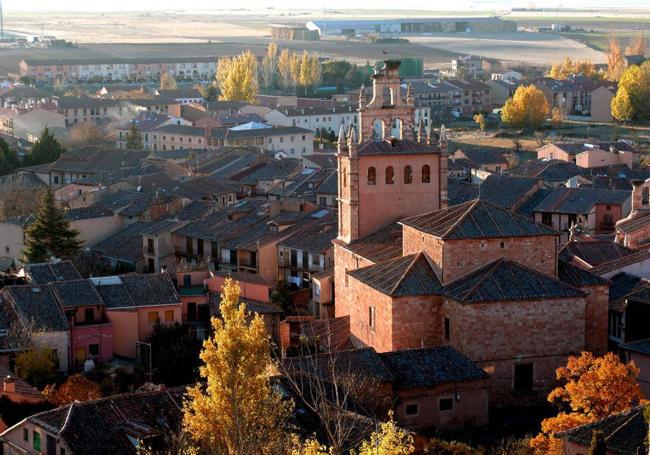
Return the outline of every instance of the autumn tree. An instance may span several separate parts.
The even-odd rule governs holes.
[[[74,255],[81,247],[82,243],[78,238],[78,231],[71,228],[69,222],[65,217],[64,211],[57,207],[52,189],[48,188],[44,194],[39,208],[35,215],[34,219],[25,230],[25,248],[23,252],[26,262],[35,263],[48,261],[53,257],[68,259]]]
[[[620,121],[635,120],[645,121],[650,120],[650,61],[639,65],[633,65],[626,69],[620,79],[616,96],[612,100],[612,114],[614,118]]]
[[[267,52],[262,62],[262,68],[261,72],[263,85],[265,89],[266,94],[269,94],[274,85],[278,66],[278,48],[276,42],[270,42],[267,48]]]
[[[103,141],[103,135],[101,130],[94,122],[81,122],[74,125],[70,128],[70,133],[69,144],[75,145],[96,144]]]
[[[216,80],[221,93],[220,100],[236,100],[251,103],[256,102],[256,97],[258,93],[257,70],[257,61],[254,55],[249,51],[245,51],[240,56],[228,57],[219,59]]]
[[[0,138],[0,175],[6,175],[11,173],[21,165],[16,152],[12,150],[4,139]]]
[[[39,349],[33,348],[19,354],[16,358],[15,369],[17,376],[23,379],[30,384],[39,389],[43,388],[56,380],[56,368],[55,361],[56,355],[52,349],[47,348]]]
[[[563,448],[562,440],[555,437],[555,434],[589,423],[626,410],[637,404],[644,397],[636,380],[639,370],[633,363],[623,364],[615,354],[609,353],[601,357],[595,357],[592,353],[584,352],[579,356],[570,356],[565,367],[558,368],[556,372],[557,379],[564,382],[564,385],[553,390],[548,396],[548,400],[560,407],[561,411],[557,416],[545,419],[542,423],[542,432],[529,442],[536,453],[548,455],[561,455]]]
[[[126,134],[126,149],[141,150],[143,147],[143,140],[142,135],[136,123],[132,121]]]
[[[601,75],[596,69],[594,64],[589,60],[580,61],[580,60],[573,61],[570,57],[566,57],[561,64],[553,64],[550,71],[549,76],[554,79],[563,80],[567,79],[575,75],[582,75],[589,78],[599,79]]]
[[[56,161],[65,150],[58,141],[51,133],[46,126],[42,132],[39,138],[31,149],[29,155],[25,160],[25,164],[30,165],[35,165],[49,163]]]
[[[565,110],[557,106],[552,109],[551,114],[551,121],[552,125],[556,128],[560,126],[566,119],[566,115]]]
[[[278,71],[279,81],[285,95],[289,93],[293,80],[292,75],[292,60],[291,55],[288,49],[284,49],[279,53],[278,64]]]
[[[214,335],[205,341],[200,357],[204,364],[199,370],[207,385],[197,385],[188,389],[188,399],[184,407],[184,428],[198,444],[217,453],[232,455],[277,454],[284,443],[286,420],[290,413],[290,407],[270,385],[269,370],[272,365],[269,340],[263,320],[258,314],[248,323],[244,304],[239,302],[240,287],[237,283],[227,278],[221,295],[220,312],[222,319],[212,318]]]
[[[631,42],[626,48],[625,53],[627,55],[637,55],[644,56],[646,51],[646,40],[644,32],[639,32],[634,38]]]
[[[513,96],[506,101],[501,114],[502,121],[508,126],[514,128],[519,128],[536,129],[543,124],[549,112],[549,106],[544,94],[540,89],[533,85],[522,85],[517,88]]]
[[[296,53],[292,51],[290,61],[292,84],[297,95],[298,88],[300,84],[301,69],[302,65],[302,61],[301,56]]]
[[[481,113],[474,115],[473,119],[474,121],[479,127],[482,132],[485,131],[486,125],[486,121],[485,116]]]
[[[101,390],[99,385],[84,376],[80,374],[76,374],[69,377],[61,386],[50,388],[47,395],[49,401],[58,406],[62,406],[77,401],[83,402],[84,401],[93,400],[101,398]]]
[[[302,442],[298,441],[294,443],[294,446],[291,451],[289,455],[333,455],[332,449],[327,447],[326,445],[322,445],[316,438],[310,438]]]
[[[160,89],[165,90],[172,90],[177,88],[176,80],[168,73],[167,72],[163,72],[160,77]]]
[[[305,50],[302,55],[300,61],[299,85],[303,88],[305,94],[313,92],[314,87],[320,79],[320,63],[316,55],[311,55]]]
[[[414,453],[415,449],[412,436],[404,430],[398,427],[394,422],[392,410],[389,414],[389,420],[381,424],[378,430],[372,433],[369,439],[362,442],[359,450],[358,455],[408,455]]]
[[[609,40],[609,47],[607,57],[608,62],[607,77],[609,80],[618,81],[621,77],[626,67],[626,61],[619,44],[618,40],[614,34],[611,34]]]

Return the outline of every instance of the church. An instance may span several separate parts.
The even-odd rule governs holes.
[[[608,281],[558,260],[560,232],[480,199],[449,207],[447,203],[447,144],[444,126],[438,135],[414,124],[414,100],[408,90],[404,99],[400,93],[399,61],[387,61],[373,76],[372,100],[367,100],[361,88],[358,130],[340,131],[338,146],[339,237],[334,241],[335,275],[335,317],[349,319],[350,340],[355,347],[371,347],[380,352],[451,345],[489,374],[490,407],[540,403],[555,384],[555,369],[566,363],[567,357],[585,350],[600,354],[607,350]]]

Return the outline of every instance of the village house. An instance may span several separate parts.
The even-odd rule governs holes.
[[[608,166],[613,166],[624,165],[631,169],[639,162],[639,154],[637,150],[628,143],[624,141],[619,141],[615,142],[593,143],[549,143],[536,150],[538,160],[560,160],[576,164],[581,167],[586,168],[598,168]]]
[[[638,405],[626,411],[618,413],[592,423],[579,426],[558,434],[564,440],[564,455],[580,455],[588,452],[592,446],[592,440],[594,432],[601,432],[606,442],[607,453],[635,454],[645,452],[647,448],[647,433],[645,416],[647,405]]]
[[[164,126],[171,125],[187,125],[189,122],[183,120],[183,119],[148,111],[139,112],[135,118],[126,123],[116,127],[116,144],[118,149],[127,148],[127,139],[132,132],[131,130],[134,126],[140,135],[143,149],[152,151],[154,142],[151,133],[152,131]]]
[[[465,163],[465,167],[471,170],[473,168],[487,170],[493,173],[499,174],[508,169],[509,164],[502,150],[496,149],[488,149],[484,148],[476,149],[467,148],[463,149],[458,149],[448,157],[452,161],[461,160],[460,163]]]
[[[628,216],[618,221],[615,228],[616,232],[615,242],[633,249],[641,248],[645,246],[650,239],[650,225],[648,215],[650,215],[650,179],[646,180],[632,180],[633,187],[631,201],[631,211]]]
[[[137,354],[137,344],[146,340],[157,323],[166,324],[182,323],[182,305],[176,290],[168,274],[164,273],[160,274],[155,273],[140,275],[134,274],[96,278],[90,279],[106,308],[106,315],[111,324],[113,337],[113,354],[134,359]]]
[[[159,98],[127,99],[112,99],[68,96],[58,98],[57,107],[59,113],[64,115],[66,127],[83,122],[91,122],[98,123],[116,121],[120,122],[140,111],[148,111],[177,117],[181,117],[180,104],[173,99]]]
[[[643,249],[633,250],[611,240],[595,238],[585,234],[576,232],[581,226],[575,226],[571,235],[570,241],[561,247],[559,255],[560,259],[575,266],[607,279],[611,278],[620,273],[627,273],[642,278],[650,278],[650,251]]]
[[[252,147],[285,157],[294,158],[299,158],[305,155],[311,155],[314,151],[313,147],[314,133],[308,129],[296,126],[274,126],[252,122],[226,129],[213,129],[208,137],[208,145],[212,147],[228,146],[233,147]]]
[[[201,104],[205,101],[199,90],[195,88],[178,88],[174,89],[156,89],[154,95],[169,99],[173,99],[182,105],[187,104],[194,103]]]
[[[619,345],[619,349],[624,353],[625,359],[628,363],[633,362],[640,369],[639,374],[636,379],[644,394],[647,397],[650,393],[650,338],[643,339]]]
[[[339,141],[339,237],[334,241],[336,317],[350,317],[350,341],[356,346],[369,346],[381,352],[446,345],[454,347],[487,372],[491,402],[497,406],[520,405],[543,401],[555,380],[555,369],[566,362],[566,354],[589,350],[599,353],[605,352],[608,296],[607,282],[585,271],[574,274],[560,274],[557,260],[559,232],[485,201],[477,200],[447,208],[446,135],[441,131],[439,144],[429,144],[410,126],[401,138],[384,138],[372,140],[374,124],[399,116],[408,125],[409,106],[393,98],[390,108],[383,103],[381,95],[392,86],[396,65],[388,63],[372,77],[376,101],[360,110],[360,140]],[[512,324],[525,331],[530,342],[522,346]],[[560,339],[552,335],[559,332],[572,335]],[[426,191],[427,197],[418,197],[418,191]]]
[[[28,108],[51,102],[53,98],[52,94],[28,85],[14,85],[14,86],[6,90],[0,92],[0,106],[7,107],[11,105],[26,108]]]
[[[533,209],[535,221],[549,226],[558,231],[563,231],[562,241],[567,241],[568,233],[573,224],[580,223],[581,227],[585,233],[597,235],[613,233],[617,222],[626,216],[630,210],[631,192],[596,188],[569,188],[561,186],[553,190],[539,205]]]

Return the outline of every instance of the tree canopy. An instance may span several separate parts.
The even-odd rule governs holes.
[[[637,404],[644,397],[636,380],[639,370],[633,363],[623,364],[615,354],[609,353],[601,357],[595,357],[592,353],[584,352],[579,356],[570,356],[565,367],[558,368],[556,372],[557,379],[564,382],[564,385],[553,390],[548,396],[548,400],[563,409],[557,416],[545,419],[542,423],[542,432],[531,440],[530,444],[536,453],[548,455],[559,455],[563,453],[562,440],[555,437],[555,434],[626,410]]]
[[[256,103],[256,96],[259,94],[257,76],[257,62],[256,58],[251,51],[244,51],[241,55],[232,57],[219,58],[216,80],[221,93],[220,100],[236,100],[251,103]]]
[[[645,121],[650,120],[650,61],[647,61],[640,65],[632,65],[624,71],[620,79],[616,96],[612,100],[612,114],[614,118],[620,121],[626,121],[630,120]]]
[[[30,153],[25,160],[25,164],[30,165],[35,165],[54,162],[58,159],[65,150],[55,137],[51,134],[47,126],[42,132],[38,140],[31,149]]]
[[[220,312],[223,319],[212,318],[214,336],[205,341],[200,357],[204,364],[200,369],[200,376],[206,380],[206,386],[198,385],[188,389],[188,400],[184,408],[184,429],[201,447],[209,447],[218,453],[232,455],[277,454],[285,442],[286,420],[290,413],[290,407],[272,387],[270,382],[269,369],[272,365],[269,340],[263,320],[257,314],[249,323],[244,304],[239,302],[240,285],[227,278],[221,297]]]
[[[549,112],[549,106],[544,94],[540,89],[533,85],[522,85],[517,88],[513,96],[506,101],[501,114],[502,120],[507,126],[514,128],[519,128],[536,129],[543,124]]]
[[[11,149],[7,143],[4,139],[0,138],[0,175],[6,175],[11,173],[20,166],[20,162],[17,155],[15,151]]]
[[[175,89],[177,88],[176,80],[168,73],[166,72],[161,75],[160,80],[160,89],[164,90],[168,90]]]
[[[567,79],[575,75],[582,75],[589,78],[600,79],[603,75],[597,71],[594,64],[589,60],[580,61],[580,60],[573,61],[570,57],[567,56],[562,63],[552,65],[549,75],[553,78],[562,80]]]
[[[43,195],[40,206],[35,215],[34,219],[25,231],[25,247],[24,254],[26,262],[33,263],[44,262],[56,257],[62,259],[69,259],[81,248],[82,242],[77,238],[78,232],[70,227],[69,223],[64,214],[63,210],[57,207],[52,189],[48,188]]]

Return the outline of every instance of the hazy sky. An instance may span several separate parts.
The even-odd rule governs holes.
[[[278,8],[286,8],[323,9],[326,5],[327,9],[340,8],[415,9],[430,9],[438,11],[452,9],[497,9],[527,6],[533,4],[539,7],[552,7],[563,6],[575,8],[586,7],[611,7],[613,3],[609,0],[457,0],[453,2],[433,2],[429,0],[358,0],[352,3],[348,0],[247,0],[239,5],[248,8],[264,8],[271,6]],[[218,9],[226,6],[237,7],[224,0],[185,0],[181,2],[177,0],[114,0],[108,1],[90,0],[3,0],[4,11],[30,11],[35,12],[49,10],[93,12],[97,11],[176,10],[180,8],[189,9]],[[616,2],[617,7],[649,7],[647,0],[620,0]]]

